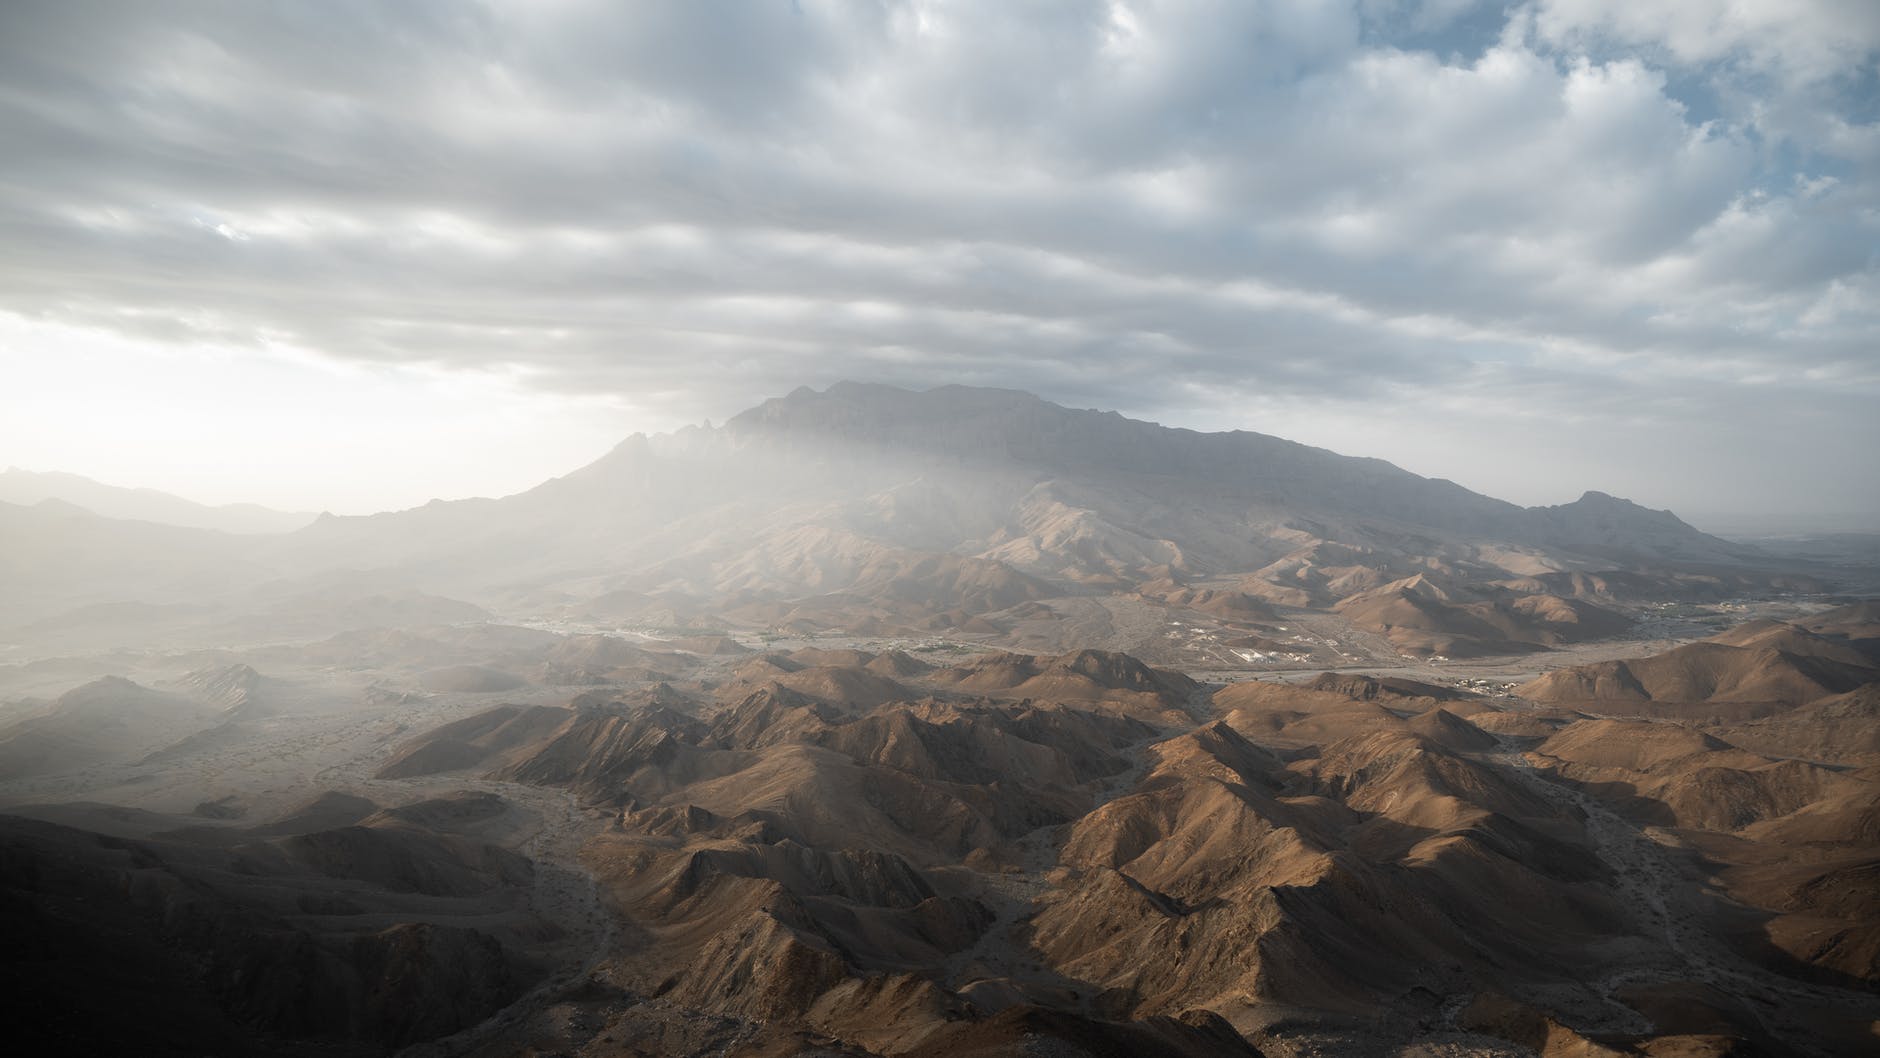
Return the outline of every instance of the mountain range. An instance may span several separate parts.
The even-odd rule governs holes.
[[[9,1039],[35,1054],[666,1058],[1203,1058],[1539,1055],[1543,1058],[1811,1058],[1870,1050],[1880,1002],[1880,606],[1826,592],[1860,568],[1764,553],[1703,534],[1674,516],[1595,492],[1560,507],[1523,508],[1394,468],[1248,432],[1196,434],[999,390],[840,385],[771,400],[719,426],[630,438],[598,461],[523,493],[248,534],[103,515],[68,498],[0,505],[0,989],[18,1001]]]
[[[245,534],[287,533],[311,523],[316,516],[308,513],[283,512],[254,504],[242,503],[214,506],[204,505],[153,489],[112,486],[76,474],[57,472],[33,472],[10,466],[0,474],[0,502],[28,507],[50,499],[68,504],[104,517]]]
[[[844,382],[767,401],[723,424],[630,438],[596,462],[516,496],[446,502],[365,517],[324,516],[294,533],[229,540],[175,528],[107,523],[61,507],[0,508],[11,556],[6,620],[29,642],[56,633],[80,607],[116,607],[208,607],[216,630],[301,594],[423,592],[513,615],[680,626],[1012,634],[1028,613],[1045,619],[1121,605],[1116,599],[1257,618],[1275,606],[1342,611],[1407,652],[1434,655],[1500,653],[1608,634],[1624,622],[1600,609],[1629,587],[1654,597],[1731,594],[1808,568],[1704,534],[1670,514],[1595,492],[1563,506],[1523,508],[1371,459],[1348,457],[1251,432],[1200,433],[1055,405],[1017,391],[948,387],[922,392]]]

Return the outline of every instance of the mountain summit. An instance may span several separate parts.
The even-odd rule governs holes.
[[[1021,391],[952,386],[917,392],[885,385],[840,382],[821,392],[804,387],[739,414],[716,433],[706,430],[692,436],[696,445],[728,440],[733,449],[775,451],[935,461],[996,474],[1026,473],[1040,483],[1074,481],[1097,487],[1121,485],[1163,499],[1230,505],[1281,521],[1304,516],[1432,528],[1468,538],[1584,550],[1597,555],[1704,562],[1753,560],[1755,553],[1698,531],[1670,514],[1590,491],[1573,504],[1527,509],[1473,492],[1447,480],[1423,478],[1382,460],[1347,456],[1252,431],[1200,432],[1126,418],[1117,413],[1066,408]]]

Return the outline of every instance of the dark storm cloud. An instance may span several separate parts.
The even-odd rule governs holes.
[[[1879,30],[1825,2],[1777,23],[1740,12],[1694,24],[1648,6],[1550,0],[1494,14],[1494,5],[1306,2],[971,4],[514,3],[188,4],[13,3],[0,12],[0,309],[172,341],[285,342],[332,358],[525,368],[540,387],[656,394],[691,417],[795,386],[853,376],[914,384],[977,381],[1174,418],[1196,392],[1348,402],[1438,394],[1488,407],[1526,399],[1537,378],[1556,404],[1622,421],[1674,415],[1713,430],[1688,394],[1753,392],[1803,408],[1821,393],[1880,395],[1875,347],[1878,130],[1861,102]],[[1716,120],[1697,121],[1672,84],[1704,84]]]

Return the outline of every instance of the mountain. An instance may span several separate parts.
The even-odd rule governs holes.
[[[324,518],[298,538],[299,550],[370,544],[407,561],[442,530],[458,530],[459,547],[491,548],[526,528],[551,527],[558,540],[590,545],[601,526],[680,522],[713,511],[736,533],[735,514],[818,515],[821,524],[897,548],[965,553],[1071,579],[1140,574],[1156,564],[1213,572],[1260,568],[1317,529],[1358,537],[1427,534],[1431,543],[1491,543],[1670,561],[1742,563],[1758,553],[1706,535],[1670,516],[1595,493],[1561,507],[1525,509],[1371,459],[1353,458],[1249,432],[1203,433],[1058,406],[1019,392],[956,387],[915,392],[842,382],[823,392],[802,389],[744,412],[719,428],[695,427],[656,437],[636,435],[593,464],[519,495],[500,500],[470,500],[363,518]],[[626,551],[677,550],[664,541]],[[1252,529],[1285,530],[1277,539]]]
[[[1021,392],[952,386],[918,393],[887,386],[840,383],[823,392],[801,389],[740,414],[718,431],[683,432],[661,450],[783,453],[800,466],[917,471],[934,486],[969,475],[982,493],[1004,486],[1024,488],[1023,496],[1003,497],[1007,511],[977,512],[1020,516],[1015,525],[986,526],[957,514],[953,533],[975,531],[1020,565],[1060,560],[1113,567],[1138,556],[1215,570],[1251,567],[1260,550],[1240,529],[1265,525],[1310,531],[1317,520],[1352,535],[1435,531],[1444,538],[1566,549],[1586,554],[1705,561],[1753,559],[1754,551],[1700,533],[1667,512],[1653,511],[1596,492],[1559,507],[1525,509],[1471,492],[1449,481],[1422,478],[1377,459],[1353,458],[1252,432],[1202,433],[1123,418],[1114,412],[1074,411]],[[586,480],[644,476],[641,447],[629,443],[578,476]],[[876,527],[906,533],[928,525],[900,526],[924,513],[911,497],[894,496],[873,503]],[[1065,555],[1067,534],[1102,557]],[[1039,545],[1034,558],[1020,542]],[[1230,539],[1210,538],[1225,527]]]
[[[988,468],[1025,467],[1037,481],[1131,486],[1156,499],[1213,494],[1249,511],[1279,513],[1295,518],[1343,516],[1363,523],[1441,529],[1453,534],[1616,554],[1683,555],[1694,560],[1753,557],[1754,551],[1702,534],[1671,515],[1592,491],[1566,506],[1525,509],[1475,493],[1446,480],[1421,478],[1379,459],[1350,457],[1249,431],[1205,433],[1123,418],[1116,413],[1067,409],[1023,392],[951,386],[918,393],[881,385],[839,383],[820,393],[804,388],[743,413],[726,423],[723,433],[745,445],[784,446],[814,458],[833,449],[908,453],[918,458]]]
[[[604,596],[633,599],[661,618],[712,617],[735,624],[868,628],[958,626],[966,618],[1053,596],[1133,592],[1182,608],[1202,599],[1250,613],[1264,602],[1322,608],[1361,591],[1415,575],[1456,584],[1506,582],[1476,602],[1548,592],[1514,584],[1523,577],[1649,569],[1674,590],[1683,579],[1749,577],[1763,555],[1699,532],[1671,515],[1596,493],[1559,507],[1522,508],[1370,459],[1348,457],[1253,432],[1203,433],[1061,407],[1020,392],[952,387],[920,392],[844,382],[767,401],[722,425],[631,438],[590,466],[505,499],[463,501],[362,518],[324,518],[274,548],[283,563],[379,570],[423,588],[486,602],[539,603],[550,591],[571,606]],[[1234,591],[1239,602],[1183,590]],[[1584,628],[1606,628],[1590,611]]]
[[[1860,1053],[1880,1019],[1880,700],[1880,610],[1869,600],[1822,611],[1808,570],[1704,535],[1675,517],[1594,492],[1561,507],[1522,508],[1392,467],[1250,433],[1203,434],[1056,406],[1022,393],[952,387],[922,393],[846,384],[771,400],[723,425],[631,438],[597,462],[524,493],[246,535],[103,516],[57,498],[0,508],[0,919],[13,945],[0,984],[22,1000],[17,1036],[32,1053],[372,1055],[1111,1056],[1486,1054],[1707,1056]]]
[[[1516,689],[1518,694],[1535,701],[1595,707],[1606,713],[1633,710],[1645,715],[1722,715],[1726,711],[1746,720],[1850,692],[1880,680],[1880,610],[1872,601],[1841,607],[1792,623],[1757,621],[1743,623],[1702,641],[1686,644],[1659,654],[1555,669]]]
[[[351,593],[421,592],[517,616],[680,626],[890,634],[962,632],[1049,652],[1092,646],[1152,652],[1154,660],[1179,660],[1143,630],[1165,613],[1273,643],[1283,607],[1340,611],[1405,653],[1465,656],[1539,650],[1624,630],[1614,599],[1577,594],[1576,585],[1649,583],[1653,599],[1750,591],[1805,582],[1769,572],[1779,562],[1696,530],[1673,516],[1594,492],[1561,507],[1523,508],[1371,459],[1354,458],[1251,432],[1203,433],[1058,406],[1021,392],[953,387],[919,392],[847,382],[767,401],[723,424],[630,438],[596,462],[513,497],[446,502],[366,517],[322,517],[301,531],[272,537],[163,539],[148,546],[191,553],[185,561],[138,561],[118,599],[98,586],[60,531],[15,514],[16,532],[77,570],[69,607],[115,602],[182,604],[271,585],[272,597],[320,595],[337,579]],[[278,609],[256,623],[253,598],[227,598],[218,627],[295,627]],[[232,566],[204,593],[175,582],[205,554]],[[35,599],[34,618],[58,617],[58,599]],[[76,539],[134,532],[81,524]]]
[[[315,514],[283,512],[253,504],[205,505],[152,489],[111,486],[76,474],[53,472],[32,472],[11,466],[0,474],[0,502],[30,507],[48,499],[68,503],[104,517],[243,534],[267,534],[291,532],[313,522]]]

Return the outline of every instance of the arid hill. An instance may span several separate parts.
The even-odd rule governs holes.
[[[68,692],[0,729],[0,775],[17,776],[68,769],[82,764],[136,758],[212,724],[220,711],[214,703],[144,687],[121,677],[104,677]],[[222,692],[211,688],[212,697]]]
[[[1649,657],[1606,662],[1555,670],[1517,689],[1524,698],[1548,703],[1595,705],[1607,711],[1665,712],[1663,707],[1710,706],[1712,711],[1688,710],[1693,716],[1730,714],[1749,719],[1846,693],[1880,680],[1880,664],[1875,663],[1875,644],[1880,642],[1880,623],[1869,621],[1864,607],[1851,605],[1798,623],[1762,621],[1743,623],[1710,638]]]
[[[1359,627],[1380,633],[1406,654],[1472,657],[1525,653],[1563,644],[1614,636],[1630,627],[1630,619],[1594,604],[1549,594],[1509,594],[1441,587],[1423,574],[1347,596],[1333,608]]]
[[[591,695],[565,708],[496,709],[413,739],[388,764],[565,788],[617,814],[581,854],[625,927],[574,1017],[520,1026],[509,1044],[574,1050],[601,1040],[690,1040],[693,1048],[725,1047],[732,1024],[752,1053],[980,1054],[1065,1053],[1209,1054],[1343,1037],[1406,1041],[1442,1025],[1491,1046],[1556,1038],[1659,1054],[1845,1046],[1857,1030],[1809,1012],[1847,999],[1878,980],[1863,930],[1874,904],[1853,894],[1874,838],[1826,833],[1872,809],[1872,777],[1770,759],[1675,724],[1578,719],[1415,681],[1329,673],[1306,685],[1249,681],[1214,690],[1125,656],[1090,652],[1046,658],[993,654],[941,669],[860,650],[812,650],[746,659],[710,702],[688,697],[679,709]],[[1741,916],[1705,894],[1697,860],[1660,850],[1640,828],[1666,827],[1733,847],[1722,884],[1764,911],[1774,940],[1759,947]],[[1806,847],[1803,894],[1786,903],[1770,900],[1772,865]],[[1753,1014],[1745,1003],[1770,989],[1793,990],[1793,1012]]]
[[[1808,704],[1756,719],[1716,726],[1713,730],[1722,739],[1750,751],[1776,757],[1787,757],[1833,764],[1865,766],[1880,765],[1880,684],[1870,683],[1845,694],[1818,699]]]
[[[1708,733],[1674,723],[1591,719],[1570,724],[1532,749],[1532,758],[1637,824],[1675,829],[1685,844],[1700,849],[1725,889],[1740,903],[1764,912],[1755,918],[1723,916],[1715,920],[1717,928],[1742,951],[1769,950],[1771,964],[1810,968],[1817,979],[1872,983],[1880,978],[1880,888],[1874,875],[1880,868],[1880,773],[1755,754]]]

